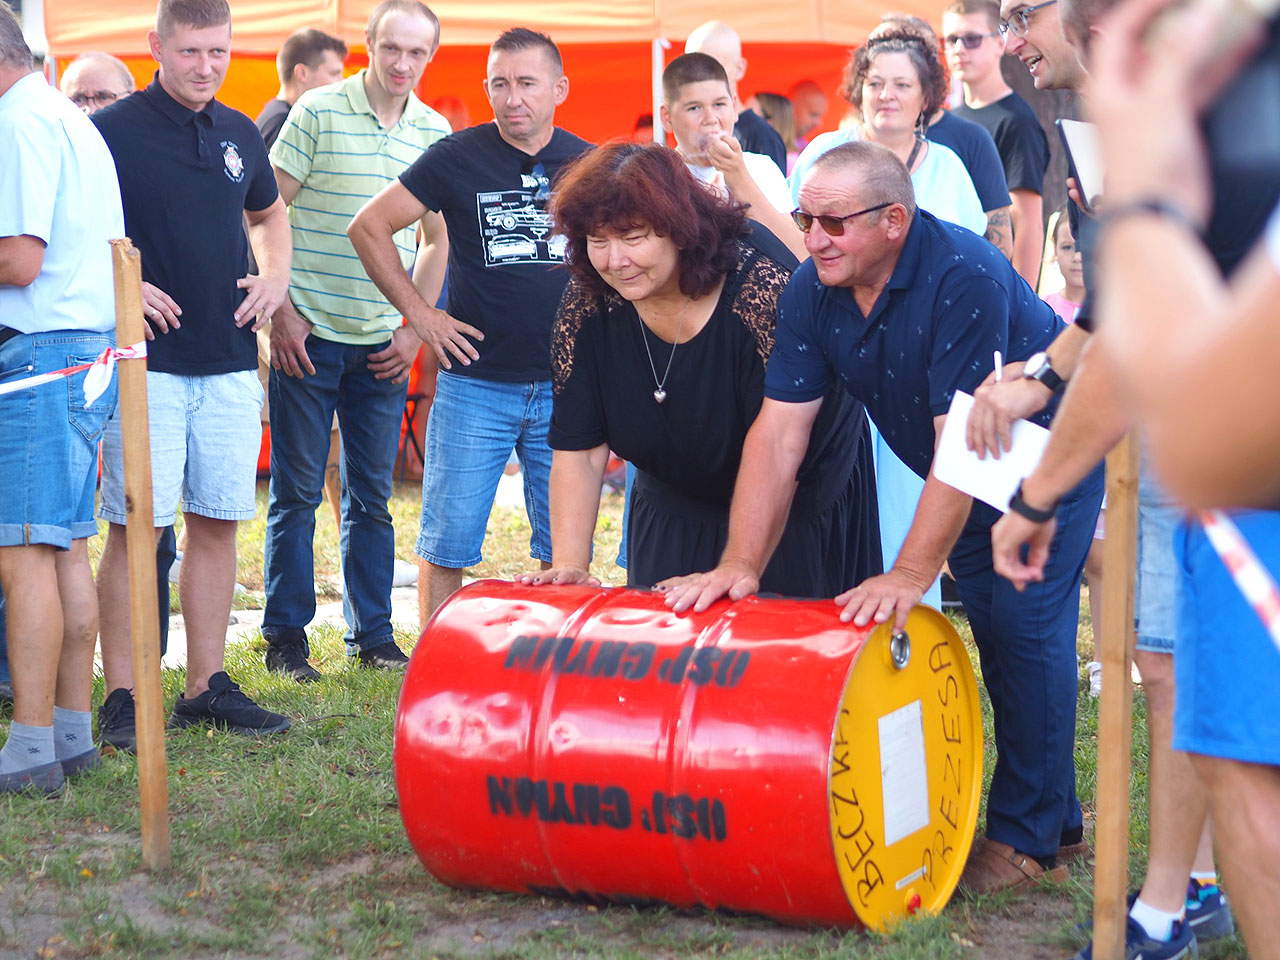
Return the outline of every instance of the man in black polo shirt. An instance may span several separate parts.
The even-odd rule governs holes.
[[[931,476],[933,453],[955,390],[973,391],[990,370],[994,350],[1017,362],[1044,348],[1062,324],[991,244],[916,209],[910,178],[899,160],[879,145],[854,141],[820,157],[800,192],[800,209],[811,259],[798,269],[780,300],[774,350],[766,370],[766,399],[744,445],[725,552],[717,570],[671,583],[669,602],[675,609],[704,608],[727,592],[734,600],[752,593],[785,520],[797,464],[823,393],[835,376],[866,405],[896,455],[927,481],[912,525],[894,568],[836,597],[844,621],[903,624],[947,559],[971,622],[994,712],[998,756],[988,802],[987,837],[975,845],[964,879],[979,891],[1023,886],[1051,870],[1060,877],[1059,849],[1081,842],[1081,811],[1075,795],[1073,756],[1076,690],[1075,644],[1080,577],[1102,495],[1101,471],[1096,471],[1061,504],[1054,560],[1043,581],[1019,592],[992,572],[990,527],[1001,514]]]
[[[156,527],[170,525],[181,497],[187,540],[179,587],[187,637],[186,689],[175,705],[170,726],[206,723],[253,735],[287,730],[289,720],[256,706],[223,671],[223,656],[235,574],[237,521],[253,518],[262,390],[257,378],[254,330],[280,305],[286,293],[290,262],[290,227],[260,135],[250,119],[214,100],[229,61],[231,26],[227,0],[161,0],[148,44],[159,67],[154,81],[144,90],[96,113],[92,118],[112,151],[120,181],[126,228],[142,256],[144,313],[149,323],[148,400]],[[104,436],[102,496],[98,515],[111,525],[98,573],[102,656],[108,694],[98,718],[103,743],[130,750],[134,748],[131,653],[119,413]],[[248,275],[248,248],[241,220],[246,217],[261,274]]]
[[[1049,161],[1049,149],[1046,135],[1034,111],[1005,81],[1000,69],[1004,48],[997,28],[1001,10],[995,0],[955,0],[944,12],[942,22],[944,51],[951,71],[963,84],[964,102],[953,109],[957,116],[981,124],[993,137],[1000,155],[1012,199],[1013,261],[1015,268],[1033,287],[1038,283],[1044,239],[1043,216],[1043,184]]]

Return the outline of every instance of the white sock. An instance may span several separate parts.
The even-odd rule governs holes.
[[[52,727],[29,726],[14,721],[10,726],[9,737],[0,753],[0,774],[13,773],[54,762],[56,758],[54,747]]]
[[[61,708],[55,705],[53,709],[53,726],[54,744],[56,755],[59,760],[66,760],[87,752],[93,747],[92,734],[92,714],[88,711],[78,711]]]
[[[1142,899],[1137,898],[1128,914],[1146,931],[1147,936],[1156,941],[1167,942],[1172,938],[1173,923],[1182,918],[1182,911],[1171,913],[1157,909],[1145,903]]]

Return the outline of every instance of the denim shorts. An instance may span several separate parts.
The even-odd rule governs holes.
[[[147,386],[155,527],[173,525],[179,500],[184,511],[215,519],[236,521],[253,519],[256,510],[255,485],[262,430],[259,414],[264,394],[255,369],[208,376],[187,376],[148,371]],[[126,523],[122,468],[120,411],[109,421],[103,441],[103,470],[99,517],[112,523]]]
[[[1176,557],[1181,578],[1177,645],[1174,661],[1176,687],[1173,744],[1177,750],[1257,764],[1280,766],[1280,651],[1240,591],[1198,523],[1181,522],[1175,535]],[[1241,533],[1272,577],[1280,575],[1280,512],[1246,511],[1231,515]]]
[[[1179,579],[1174,547],[1175,529],[1186,514],[1164,492],[1155,479],[1154,473],[1144,461],[1139,478],[1139,496],[1135,606],[1136,649],[1156,653],[1173,654],[1177,623]]]
[[[551,381],[513,382],[485,380],[440,370],[426,429],[421,530],[416,546],[417,555],[439,567],[460,568],[479,564],[487,522],[507,459],[514,448],[523,467],[525,504],[531,526],[530,557],[551,562],[548,497],[552,453],[546,441],[552,407]]]
[[[0,396],[0,546],[47,544],[66,550],[73,540],[94,535],[97,531],[93,515],[94,497],[97,482],[98,442],[117,401],[114,377],[107,391],[86,408],[83,390],[85,371],[72,376]],[[82,331],[59,331],[12,337],[0,347],[0,385],[94,360],[106,348],[115,345],[112,335]]]

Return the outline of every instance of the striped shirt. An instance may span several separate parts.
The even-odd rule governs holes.
[[[288,211],[294,233],[290,297],[298,312],[312,324],[315,336],[335,342],[366,345],[382,342],[401,325],[401,313],[389,304],[365,272],[345,232],[352,217],[368,199],[397,178],[425,149],[451,132],[446,120],[411,94],[400,119],[392,128],[383,128],[369,104],[363,84],[365,69],[346,80],[304,93],[292,109],[270,154],[272,164],[302,183]],[[406,271],[412,267],[416,251],[414,226],[399,231],[394,238]]]

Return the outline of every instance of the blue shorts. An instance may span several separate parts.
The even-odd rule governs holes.
[[[1179,578],[1177,561],[1174,552],[1174,536],[1177,525],[1187,515],[1160,487],[1144,460],[1139,480],[1139,495],[1135,607],[1136,649],[1156,653],[1173,654],[1178,614]]]
[[[1174,662],[1176,686],[1173,747],[1182,751],[1252,763],[1280,766],[1280,651],[1235,584],[1198,523],[1181,523],[1174,539],[1182,579],[1177,644]],[[1280,512],[1245,511],[1231,515],[1241,532],[1272,576],[1280,576]]]
[[[550,563],[549,484],[552,453],[546,441],[552,407],[551,381],[505,382],[460,376],[441,369],[426,428],[421,527],[415,553],[434,565],[458,569],[480,563],[485,531],[503,469],[513,448],[523,467],[525,503],[531,527],[530,556]]]
[[[0,546],[44,544],[67,550],[72,540],[93,536],[97,531],[92,511],[97,483],[98,441],[117,401],[115,378],[105,392],[86,408],[83,390],[85,371],[72,376],[0,396]],[[81,331],[60,331],[14,336],[0,347],[0,385],[94,360],[103,350],[115,344],[111,335]]]
[[[179,500],[183,511],[215,519],[236,521],[253,519],[256,509],[255,484],[262,433],[260,414],[264,394],[255,369],[208,376],[187,376],[148,371],[147,385],[153,495],[154,526],[163,527],[173,525]],[[120,412],[110,419],[103,441],[103,470],[99,517],[112,523],[125,524],[126,516],[123,486]]]

